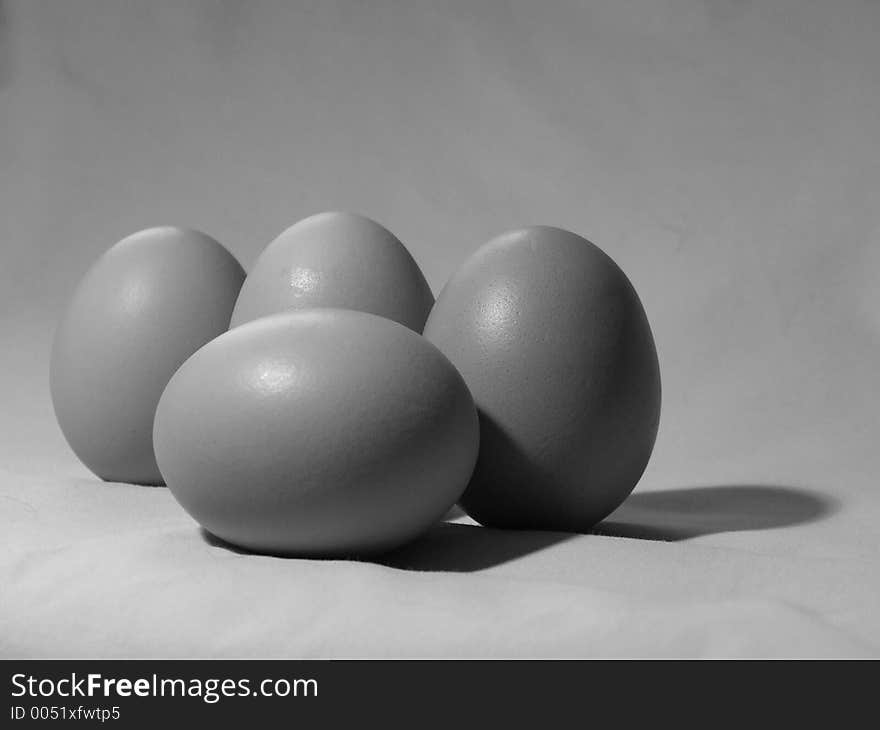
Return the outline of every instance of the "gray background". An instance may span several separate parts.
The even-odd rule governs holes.
[[[113,242],[141,227],[169,223],[200,227],[224,242],[248,268],[263,246],[288,224],[322,209],[349,209],[370,215],[391,228],[411,249],[436,292],[461,260],[492,235],[523,224],[548,223],[572,229],[599,244],[623,266],[640,293],[655,331],[664,377],[663,425],[649,476],[665,480],[711,478],[722,463],[733,469],[763,451],[780,452],[791,429],[810,427],[817,453],[835,436],[835,459],[877,460],[858,446],[877,433],[880,320],[880,2],[751,2],[740,0],[561,3],[449,2],[58,2],[5,0],[0,6],[0,294],[5,326],[34,320],[39,354],[22,362],[28,371],[43,371],[43,334],[90,263]],[[780,453],[778,478],[810,477]]]
[[[115,241],[142,227],[170,223],[202,228],[228,246],[247,268],[273,236],[301,217],[326,209],[351,209],[382,221],[408,245],[436,292],[462,259],[497,232],[539,222],[573,229],[603,247],[627,272],[643,299],[658,342],[664,385],[664,407],[657,450],[638,491],[683,490],[690,503],[664,502],[663,525],[694,509],[701,485],[726,487],[728,500],[703,503],[715,545],[726,543],[725,531],[797,524],[799,528],[750,531],[746,549],[869,560],[876,567],[880,418],[880,2],[636,0],[597,2],[123,2],[7,0],[0,3],[0,315],[3,338],[0,461],[14,473],[86,477],[56,428],[46,390],[47,345],[60,308],[92,261]],[[880,641],[880,625],[863,604],[859,618]]]

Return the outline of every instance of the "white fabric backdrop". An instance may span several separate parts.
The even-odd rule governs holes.
[[[512,3],[51,2],[4,1],[0,5],[0,329],[3,335],[0,430],[0,655],[579,655],[872,654],[880,647],[880,494],[880,387],[880,3],[741,0]],[[657,338],[664,383],[664,410],[654,458],[634,497],[593,536],[501,533],[464,525],[442,527],[384,565],[287,561],[241,555],[207,543],[165,491],[99,483],[71,455],[54,423],[45,380],[52,325],[80,276],[102,250],[137,228],[169,222],[203,228],[230,247],[247,267],[273,235],[303,216],[327,208],[353,209],[381,220],[408,244],[436,291],[466,254],[503,229],[531,223],[559,224],[587,236],[620,262],[641,294]]]

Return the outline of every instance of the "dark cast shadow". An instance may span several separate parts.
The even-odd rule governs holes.
[[[830,496],[802,488],[767,485],[722,485],[680,488],[633,494],[614,512],[588,534],[657,541],[676,541],[716,533],[777,528],[818,521],[838,510],[840,504]],[[576,533],[536,530],[505,530],[473,525],[442,522],[435,525],[414,541],[385,554],[363,559],[392,568],[414,571],[473,572],[500,565],[554,546],[580,535]],[[226,542],[202,528],[201,537],[210,545],[244,555],[258,554]]]
[[[488,568],[540,550],[563,541],[573,536],[567,533],[532,531],[507,531],[464,524],[438,523],[414,541],[387,553],[367,558],[352,556],[348,559],[375,563],[402,570],[428,571],[469,572]],[[318,556],[300,556],[257,552],[229,543],[200,526],[199,531],[201,537],[208,545],[242,555],[264,555],[270,557],[291,558],[302,557],[314,559]]]
[[[204,542],[212,547],[221,548],[230,552],[241,555],[262,555],[260,553],[249,550],[228,542],[210,532],[203,527],[199,526],[198,528],[200,536]]]
[[[376,559],[379,564],[403,570],[422,571],[472,572],[496,566],[545,549],[574,537],[573,533],[526,530],[504,530],[466,524],[440,523],[416,540]]]
[[[839,502],[828,495],[803,488],[777,485],[721,485],[680,488],[632,494],[623,504],[593,530],[593,534],[651,540],[672,541],[725,532],[769,529],[808,523],[822,519],[839,510]]]
[[[98,486],[114,488],[118,485],[140,488],[150,490],[154,489],[161,490],[167,489],[164,483],[159,484],[155,483],[142,483],[109,479],[104,478],[96,475],[88,476],[81,476],[77,475],[68,477],[68,481],[80,487],[91,487]]]

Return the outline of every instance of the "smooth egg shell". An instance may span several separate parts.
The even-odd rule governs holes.
[[[160,468],[174,497],[209,532],[226,541],[257,552],[307,556],[359,556],[384,551],[411,539],[443,516],[465,489],[477,456],[479,429],[473,399],[460,375],[444,355],[420,335],[388,319],[349,310],[316,309],[262,318],[229,331],[195,353],[174,375],[161,398],[155,419],[154,442]]]
[[[159,227],[140,231],[120,241],[99,258],[79,284],[58,326],[53,343],[50,371],[51,393],[57,420],[72,449],[88,468],[105,480],[152,484],[163,483],[153,452],[152,431],[155,410],[163,389],[177,368],[197,349],[227,329],[232,309],[245,275],[237,260],[213,238],[194,230],[171,227]]]
[[[312,308],[346,308],[384,316],[420,333],[435,299],[420,269],[406,248],[391,232],[369,218],[345,212],[326,212],[309,217],[293,225],[276,238],[257,259],[243,286],[232,317],[232,327],[281,311]]]
[[[639,297],[623,272],[604,252],[580,236],[560,229],[540,226],[511,231],[489,242],[469,258],[443,289],[425,327],[425,336],[439,347],[461,371],[481,414],[481,448],[474,475],[460,503],[480,523],[502,527],[586,531],[617,507],[632,491],[648,463],[658,429],[661,397],[659,365],[652,333]]]

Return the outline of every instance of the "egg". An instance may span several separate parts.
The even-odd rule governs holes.
[[[661,394],[659,363],[651,329],[638,295],[624,273],[605,253],[582,237],[562,229],[539,226],[510,231],[485,244],[455,273],[439,296],[423,333],[458,367],[474,397],[480,414],[481,448],[474,474],[459,504],[473,519],[490,526],[586,532],[630,495],[649,461],[659,425]]]
[[[287,310],[323,307],[351,309],[384,316],[420,333],[434,301],[431,290],[418,266],[403,244],[389,231],[371,219],[345,212],[326,212],[303,219],[279,235],[259,256],[243,286],[232,317],[233,327],[263,316]]]
[[[55,331],[50,366],[50,390],[58,423],[72,450],[89,469],[105,480],[159,485],[163,481],[153,453],[152,430],[155,410],[163,389],[177,368],[202,345],[226,330],[245,273],[237,260],[219,243],[202,232],[174,227],[158,227],[140,231],[118,242],[98,259],[79,284]]]
[[[153,429],[158,464],[174,497],[207,531],[225,541],[256,552],[303,556],[365,556],[387,550],[411,539],[442,517],[463,493],[477,458],[480,426],[473,400],[460,374],[440,351],[417,333],[388,319],[352,310],[314,309],[268,316],[228,331],[196,352],[172,377],[160,400]]]

